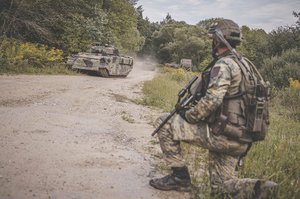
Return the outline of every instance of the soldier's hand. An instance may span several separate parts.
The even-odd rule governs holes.
[[[179,110],[178,113],[186,122],[188,122],[186,117],[185,114],[187,110],[188,109],[183,108]]]
[[[178,111],[182,110],[183,109],[184,109],[183,105],[182,107],[180,103],[178,103],[175,105],[175,109]]]

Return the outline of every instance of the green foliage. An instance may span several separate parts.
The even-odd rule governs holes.
[[[62,39],[64,46],[69,52],[74,53],[87,50],[87,47],[96,41],[100,41],[104,43],[108,43],[111,39],[109,34],[110,32],[106,26],[108,22],[107,17],[105,13],[99,9],[97,15],[93,18],[87,18],[82,15],[73,15],[71,19],[65,22],[65,30],[62,36]]]
[[[5,35],[9,37],[12,37],[29,41],[33,41],[34,40],[38,42],[54,42],[54,36],[49,28],[46,26],[45,21],[47,20],[45,14],[38,10],[45,4],[36,1],[30,0],[23,0],[25,1],[17,0],[14,1],[10,0],[4,0],[1,7],[0,18],[1,29],[0,30],[1,35]]]
[[[289,83],[288,78],[292,78],[298,80],[299,80],[300,76],[300,51],[297,49],[291,49],[284,52],[283,52],[281,56],[275,56],[271,58],[264,59],[262,68],[261,69],[262,74],[266,79],[270,81],[273,86],[280,88],[288,86]]]
[[[43,1],[25,0],[2,0],[0,11],[0,36],[4,35],[10,38],[15,38],[34,43],[41,43],[50,46],[54,46],[63,49],[68,53],[72,53],[86,50],[87,46],[94,42],[100,42],[105,43],[110,42],[120,48],[127,51],[134,52],[140,49],[144,41],[137,29],[137,15],[134,6],[137,1],[118,0],[114,1],[108,0],[93,0],[89,1],[83,0],[47,0]]]
[[[56,0],[36,1],[30,0],[4,0],[6,3],[1,14],[0,24],[1,24],[0,34],[11,38],[15,38],[34,43],[42,43],[51,46],[59,47],[71,52],[82,50],[86,47],[86,43],[93,39],[99,41],[104,38],[101,36],[107,31],[104,27],[106,15],[101,10],[102,1],[93,0],[89,1],[81,0],[66,0],[64,1]]]
[[[273,56],[278,55],[279,55],[283,52],[289,49],[300,48],[300,13],[298,13],[294,12],[293,14],[295,18],[297,18],[296,24],[291,26],[280,27],[276,30],[273,30],[269,35],[268,48],[269,54]]]
[[[152,44],[153,37],[152,36],[154,32],[159,30],[160,26],[158,23],[151,23],[147,17],[144,20],[143,15],[143,10],[142,6],[140,6],[136,8],[138,16],[137,28],[139,31],[142,37],[144,37],[145,41],[144,44],[138,53],[138,55],[142,56],[147,55],[153,55],[154,53],[153,47]]]
[[[247,26],[243,26],[241,30],[242,32],[243,42],[242,40],[241,46],[238,47],[238,51],[244,56],[251,60],[259,69],[261,66],[262,61],[267,54],[268,36],[266,32],[264,30],[260,29],[251,29]]]
[[[182,58],[192,59],[194,65],[198,67],[206,61],[210,51],[210,42],[207,36],[206,30],[200,27],[196,26],[188,25],[182,22],[173,22],[165,25],[158,31],[154,32],[153,37],[154,37],[153,42],[154,48],[157,53],[156,55],[158,59],[161,63],[172,62],[179,62]]]
[[[149,105],[159,107],[163,109],[165,111],[169,111],[173,106],[173,104],[177,101],[173,98],[176,96],[176,93],[180,87],[181,86],[177,83],[176,83],[171,86],[170,87],[169,81],[161,76],[158,76],[153,79],[153,81],[149,81],[144,83],[143,91],[146,95],[142,102],[143,105]],[[164,96],[161,95],[162,91],[164,94]],[[157,87],[158,88],[160,89],[158,91]]]
[[[275,101],[274,104],[281,104],[280,108],[274,107],[278,113],[279,111],[279,113],[287,116],[294,120],[300,120],[300,102],[299,104],[300,98],[300,84],[299,80],[294,80],[291,78],[289,78],[289,83],[290,83],[289,87],[287,87],[283,89],[274,89],[273,95],[275,96],[273,101]],[[284,109],[281,108],[284,107]]]
[[[158,107],[165,111],[169,111],[173,109],[175,104],[177,100],[177,94],[180,89],[185,85],[192,76],[197,74],[190,72],[186,72],[182,69],[163,68],[161,70],[161,74],[156,76],[153,80],[147,81],[144,83],[143,90],[145,94],[145,98],[142,99],[141,104],[146,105]]]
[[[299,134],[300,122],[290,119],[286,114],[280,115],[276,112],[272,110],[271,119],[271,125],[266,140],[262,142],[254,144],[254,145],[246,157],[244,167],[241,172],[242,177],[258,178],[269,179],[274,181],[279,184],[278,198],[298,198],[300,194],[299,181],[300,177],[299,166],[298,164],[300,160],[300,144],[299,146],[300,139]],[[278,104],[274,105],[278,107]]]
[[[126,0],[115,0],[110,2],[110,5],[108,11],[108,15],[109,21],[108,25],[113,35],[113,43],[117,46],[126,51],[135,52],[141,49],[144,42],[144,38],[140,36],[139,30],[138,32],[137,27],[137,16],[135,8]]]
[[[48,73],[46,74],[53,73],[71,73],[62,65],[63,57],[63,53],[60,49],[50,48],[44,45],[38,44],[34,44],[26,42],[26,43],[21,42],[18,40],[14,40],[5,38],[1,38],[0,53],[0,74],[7,73]]]

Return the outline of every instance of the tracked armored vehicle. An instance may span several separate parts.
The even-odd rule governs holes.
[[[133,67],[133,58],[128,56],[120,56],[118,49],[112,46],[106,45],[104,46],[97,43],[91,47],[90,52],[80,53],[73,55],[68,58],[67,63],[72,69],[76,69],[88,71],[94,71],[98,74],[103,77],[117,76],[118,77],[126,77],[131,71]]]

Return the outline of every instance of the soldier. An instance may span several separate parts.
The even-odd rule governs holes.
[[[180,143],[181,141],[197,145],[209,150],[209,168],[211,191],[212,195],[227,198],[270,198],[273,189],[278,185],[274,182],[260,179],[238,179],[236,168],[241,157],[245,155],[250,148],[252,141],[247,135],[235,138],[221,132],[219,136],[212,131],[211,121],[215,121],[221,114],[226,116],[229,123],[239,128],[243,128],[246,122],[240,107],[241,101],[241,97],[237,97],[229,100],[231,96],[237,96],[240,92],[240,86],[242,79],[242,73],[240,68],[229,49],[216,35],[216,31],[221,32],[233,49],[241,43],[241,35],[239,27],[233,20],[222,19],[212,26],[209,31],[212,41],[212,55],[215,59],[202,74],[202,82],[204,82],[204,90],[202,90],[203,97],[193,106],[188,109],[183,109],[173,116],[161,129],[158,134],[160,145],[166,161],[173,171],[171,174],[164,177],[150,180],[150,185],[157,189],[164,190],[191,191],[191,181],[188,169],[181,152]],[[163,116],[158,119],[162,120],[166,117]]]

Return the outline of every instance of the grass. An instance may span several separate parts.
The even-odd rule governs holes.
[[[289,89],[286,89],[281,91],[273,97],[272,104],[270,109],[271,113],[271,123],[266,140],[259,142],[253,144],[252,148],[249,152],[244,161],[244,165],[239,172],[240,178],[258,178],[271,180],[279,183],[278,198],[282,199],[289,198],[300,198],[300,144],[300,140],[299,131],[300,127],[299,118],[299,89],[296,94],[291,95]],[[169,111],[173,109],[174,104],[176,103],[178,91],[187,83],[191,74],[173,71],[168,71],[162,70],[154,79],[144,83],[143,91],[145,96],[140,102],[145,105],[157,107],[165,111]],[[201,148],[183,144],[184,151],[192,169],[192,175],[193,183],[198,187],[194,194],[194,198],[209,198],[209,183],[207,171],[207,155]],[[178,78],[179,73],[184,77]],[[292,108],[296,113],[291,114]]]
[[[241,171],[241,176],[245,177],[269,179],[279,183],[279,198],[300,198],[300,170],[299,166],[300,160],[300,138],[299,133],[300,125],[299,121],[291,119],[289,116],[280,114],[274,110],[271,112],[271,125],[266,140],[262,142],[256,143],[254,145],[245,159],[245,165]]]
[[[3,64],[1,65],[0,66],[0,75],[7,74],[43,74],[56,75],[60,74],[69,75],[74,75],[78,74],[77,72],[69,69],[64,65],[62,64],[58,64],[51,67],[35,67],[28,65],[13,65]]]
[[[157,107],[165,111],[169,111],[173,109],[175,104],[176,104],[178,91],[189,82],[187,81],[193,76],[198,74],[190,72],[187,73],[179,69],[179,70],[167,68],[166,69],[162,68],[159,75],[158,75],[152,80],[145,82],[143,88],[143,92],[146,96],[141,100],[140,104],[144,105]]]

